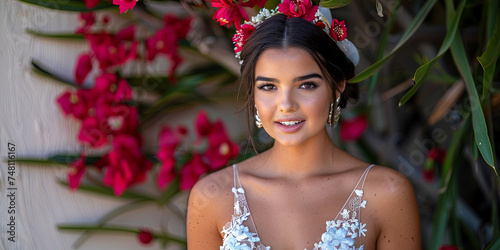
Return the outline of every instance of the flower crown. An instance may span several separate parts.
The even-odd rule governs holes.
[[[261,23],[273,16],[281,13],[287,16],[288,18],[293,17],[302,18],[307,21],[311,22],[331,36],[338,46],[356,67],[359,61],[359,54],[353,43],[346,39],[347,33],[347,29],[344,21],[340,21],[332,18],[329,9],[317,6],[313,6],[311,0],[283,0],[275,10],[269,10],[263,7],[258,14],[252,17],[250,21],[245,21],[241,26],[233,16],[232,20],[235,24],[237,31],[232,40],[235,46],[235,57],[240,59],[241,50],[249,37]],[[213,16],[222,24],[230,24],[225,17],[217,13]],[[238,8],[238,5],[232,5],[231,8]],[[220,5],[212,5],[215,7],[224,7]],[[261,0],[258,5],[263,5]],[[244,61],[239,60],[240,64]],[[241,17],[248,19],[243,16]],[[240,11],[245,11],[241,9]]]

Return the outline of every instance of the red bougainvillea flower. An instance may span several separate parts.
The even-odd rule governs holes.
[[[184,127],[179,127],[176,134],[169,126],[166,126],[161,129],[159,140],[159,149],[156,155],[161,163],[160,171],[159,171],[157,179],[157,184],[160,189],[164,189],[176,176],[174,166],[175,168],[176,161],[174,155],[175,151],[181,140],[183,135],[183,131],[187,129]]]
[[[279,4],[278,9],[281,13],[285,14],[288,17],[295,17],[302,18],[308,21],[313,21],[315,17],[315,13],[317,12],[318,6],[312,6],[312,1],[310,0],[284,0],[283,2]]]
[[[340,139],[345,142],[358,140],[365,131],[366,130],[368,125],[366,117],[364,115],[360,115],[348,120],[343,120],[340,125]]]
[[[333,39],[337,41],[341,41],[345,39],[347,36],[347,29],[344,21],[339,22],[337,19],[333,19],[332,24],[330,30],[330,34]]]
[[[243,6],[250,7],[256,6],[254,1],[249,1],[245,2],[241,0],[213,0],[211,2],[212,6],[218,8],[214,14],[213,19],[215,19],[222,25],[227,25],[228,28],[233,22],[238,31],[241,27],[241,19],[249,21],[248,15],[243,8]],[[249,4],[253,4],[253,6],[249,6]]]
[[[459,250],[459,247],[458,246],[448,245],[442,245],[444,246],[440,246],[439,250]]]
[[[94,87],[92,90],[94,94],[99,96],[99,98],[104,98],[106,101],[115,103],[118,102],[128,101],[128,100],[132,99],[132,90],[126,80],[122,79],[118,80],[118,78],[115,74],[109,73],[104,73],[96,78]]]
[[[136,135],[139,122],[138,115],[138,108],[123,104],[108,103],[102,98],[98,100],[96,107],[96,116],[99,120],[100,130],[107,134],[123,134]]]
[[[244,44],[251,34],[255,31],[255,27],[252,25],[246,23],[242,25],[241,24],[241,29],[238,30],[233,37],[232,40],[235,45],[235,53],[237,53],[241,51]]]
[[[87,9],[91,9],[95,7],[101,0],[83,0]]]
[[[93,115],[95,111],[93,108],[93,104],[96,100],[96,96],[90,90],[84,89],[79,89],[75,92],[66,91],[62,93],[57,97],[57,101],[65,114],[68,115],[72,115],[76,118],[82,120],[88,117]]]
[[[95,14],[92,12],[83,12],[81,13],[80,13],[79,17],[81,24],[81,25],[76,31],[77,34],[85,34],[89,32],[92,26],[95,22]]]
[[[113,0],[113,4],[118,5],[119,5],[120,13],[123,13],[130,9],[132,9],[135,7],[136,3],[139,0]]]
[[[203,137],[209,135],[209,134],[212,129],[212,125],[208,119],[207,115],[204,110],[200,110],[197,114],[195,121],[194,127],[198,137]]]
[[[434,146],[427,152],[426,161],[425,161],[422,173],[422,177],[425,181],[430,182],[431,182],[435,179],[436,164],[443,164],[445,156],[446,156],[446,150],[440,150],[438,146]]]
[[[208,136],[209,143],[209,147],[204,155],[209,161],[211,170],[216,170],[225,166],[231,158],[233,158],[237,156],[239,152],[239,146],[231,141],[229,139],[223,124],[222,121],[216,121],[213,125],[211,130]]]
[[[75,190],[80,185],[81,179],[84,173],[85,173],[86,167],[85,162],[86,156],[83,152],[80,157],[74,161],[68,164],[70,168],[68,172],[68,183],[71,190]]]
[[[107,186],[113,187],[114,194],[119,197],[125,190],[127,188],[137,183],[143,182],[146,178],[146,173],[152,168],[152,162],[145,157],[143,155],[140,149],[140,144],[137,137],[130,136],[130,135],[121,134],[114,137],[111,151],[107,154],[109,162],[104,176],[103,183]]]
[[[194,152],[193,156],[190,161],[183,166],[180,172],[180,186],[181,190],[186,190],[192,188],[197,181],[204,173],[208,172],[210,168],[209,165],[204,162],[200,154]]]
[[[151,243],[154,238],[154,237],[151,232],[147,229],[142,228],[138,230],[140,231],[139,232],[138,236],[139,242],[145,245],[147,245]]]
[[[100,68],[104,70],[110,67],[123,64],[129,60],[136,58],[136,50],[138,42],[134,41],[130,42],[130,36],[133,36],[135,29],[129,26],[125,28],[119,32],[120,36],[114,36],[105,31],[93,34],[85,34],[86,39],[90,44],[90,46],[96,58],[99,63]]]
[[[108,134],[103,131],[103,126],[101,122],[95,117],[86,117],[82,122],[80,130],[78,136],[77,134],[77,139],[82,143],[89,146],[94,147],[98,147],[102,146],[106,144],[108,140]]]
[[[85,79],[92,69],[92,64],[91,57],[92,56],[87,53],[81,54],[76,65],[75,72],[75,76],[74,74],[76,84],[78,85],[82,85]]]
[[[169,57],[170,61],[169,75],[171,81],[175,82],[175,70],[182,61],[181,57],[178,54],[178,42],[186,37],[190,29],[191,19],[190,17],[182,19],[170,14],[169,14],[164,17],[164,27],[156,32],[154,35],[146,39],[145,43],[146,47],[146,57],[148,61],[153,61],[158,54],[163,54]]]

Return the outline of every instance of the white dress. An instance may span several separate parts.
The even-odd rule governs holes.
[[[366,206],[366,200],[362,199],[365,180],[369,170],[375,165],[370,165],[364,172],[342,208],[333,220],[326,222],[326,229],[321,237],[321,241],[314,244],[313,250],[328,250],[332,249],[347,250],[363,250],[364,248],[361,242],[361,237],[364,236],[367,230],[365,229],[366,223],[360,222],[360,210]],[[251,250],[256,249],[258,250],[271,249],[270,246],[265,246],[261,243],[246,200],[245,191],[241,185],[238,175],[237,166],[233,164],[234,186],[231,191],[235,194],[234,205],[234,211],[231,221],[226,224],[221,232],[224,234],[223,243],[219,250],[229,250],[240,249]],[[252,230],[242,224],[250,218]]]

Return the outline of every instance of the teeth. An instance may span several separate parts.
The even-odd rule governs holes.
[[[300,123],[300,121],[286,121],[282,122],[278,122],[281,124],[288,126],[292,126],[296,124]]]

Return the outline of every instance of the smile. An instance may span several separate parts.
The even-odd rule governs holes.
[[[304,121],[284,121],[282,122],[277,122],[279,123],[286,126],[291,126],[295,125],[299,123],[301,123]]]

